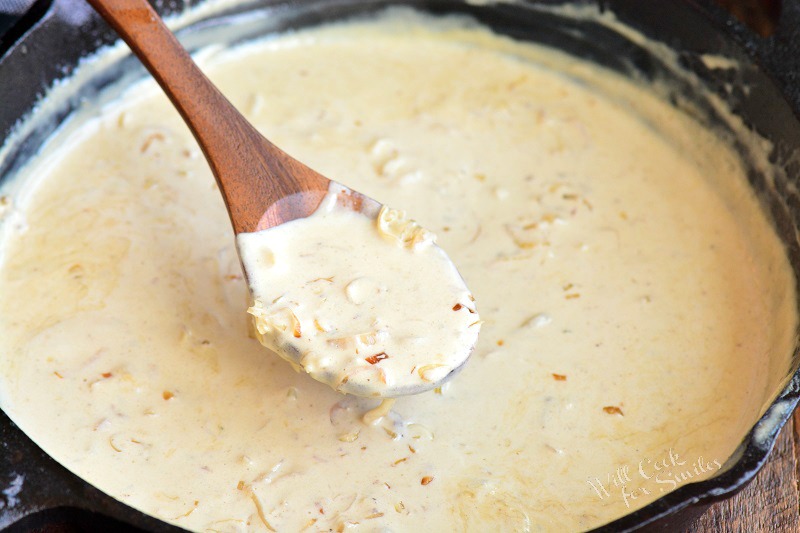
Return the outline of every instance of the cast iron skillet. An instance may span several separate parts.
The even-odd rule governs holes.
[[[763,202],[787,248],[796,276],[800,279],[800,247],[797,236],[800,225],[800,196],[796,190],[800,179],[800,0],[785,1],[776,33],[769,38],[759,38],[708,1],[577,0],[615,13],[621,20],[678,51],[681,64],[726,101],[748,125],[773,142],[774,171],[768,177],[751,169],[748,178]],[[233,23],[241,25],[241,39],[269,32],[299,27],[373,11],[394,3],[409,4],[433,13],[465,12],[502,33],[556,47],[643,80],[675,76],[670,67],[618,33],[596,23],[566,19],[538,7],[563,4],[566,0],[546,0],[542,2],[498,3],[439,0],[255,0],[200,21],[182,31],[181,36],[189,46],[208,43],[216,28]],[[0,410],[0,527],[13,531],[45,530],[70,531],[182,531],[117,502],[67,471],[37,447]],[[0,43],[0,139],[7,138],[55,80],[68,76],[82,58],[117,38],[82,0],[39,0]],[[683,486],[647,506],[597,530],[608,531],[643,529],[675,531],[687,526],[711,504],[744,488],[764,463],[779,431],[794,409],[800,396],[800,359],[796,352],[783,390],[774,390],[777,398],[715,478]],[[69,112],[122,76],[143,76],[139,63],[127,56],[76,89],[66,104],[45,114],[12,139],[7,157],[0,161],[0,182],[15,173]],[[693,100],[695,117],[711,126],[722,127],[720,119],[689,82],[677,80],[670,98],[677,104]],[[707,53],[729,56],[745,65],[737,71],[708,70],[698,56]],[[156,3],[161,14],[177,13],[195,1],[166,0]]]

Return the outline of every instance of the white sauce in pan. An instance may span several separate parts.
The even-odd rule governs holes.
[[[293,370],[248,335],[247,293],[225,209],[206,164],[178,115],[151,83],[137,86],[34,161],[4,216],[0,275],[0,406],[49,454],[104,491],[163,520],[197,531],[410,531],[577,530],[598,526],[720,469],[776,389],[776,376],[788,367],[795,325],[792,277],[783,250],[749,190],[735,154],[702,129],[640,89],[578,61],[450,22],[435,23],[404,16],[303,32],[207,57],[206,68],[228,96],[275,142],[322,173],[402,210],[436,233],[473,292],[484,320],[475,352],[460,374],[438,390],[397,400],[391,411],[369,413],[379,402],[343,395]]]

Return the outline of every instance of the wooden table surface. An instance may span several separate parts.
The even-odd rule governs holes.
[[[798,489],[800,478],[798,455],[800,448],[800,409],[793,418],[789,420],[781,433],[767,463],[748,487],[732,498],[714,505],[687,531],[697,533],[745,533],[768,532],[800,532],[800,500]]]

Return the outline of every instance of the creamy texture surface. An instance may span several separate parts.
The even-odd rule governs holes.
[[[260,342],[304,372],[341,392],[367,397],[392,397],[432,390],[466,362],[477,340],[480,324],[474,299],[447,254],[435,244],[435,235],[414,222],[406,213],[383,205],[374,217],[346,206],[348,190],[333,182],[329,193],[312,216],[258,232],[239,234],[236,240],[255,303],[249,309]]]
[[[298,530],[580,530],[603,524],[689,482],[714,474],[731,454],[777,387],[770,365],[788,367],[795,325],[792,276],[781,247],[748,189],[735,155],[705,131],[637,88],[580,62],[450,22],[422,24],[411,16],[300,33],[206,57],[206,68],[225,93],[276,143],[312,167],[390,205],[407,210],[438,237],[481,305],[482,331],[473,356],[458,376],[436,391],[397,400],[390,412],[364,417],[378,401],[344,396],[296,372],[249,337],[244,306],[248,296],[223,203],[202,157],[178,116],[152,85],[140,85],[68,138],[60,139],[34,165],[4,214],[0,283],[0,405],[46,451],[99,488],[146,512],[197,531]],[[539,65],[555,64],[574,78]],[[608,97],[594,86],[614,89]]]

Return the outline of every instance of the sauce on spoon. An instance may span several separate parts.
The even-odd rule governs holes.
[[[361,396],[393,397],[432,389],[466,362],[476,341],[480,324],[473,298],[452,262],[434,242],[435,236],[408,218],[405,213],[383,206],[375,220],[340,206],[337,191],[333,188],[314,215],[256,233],[239,234],[237,242],[255,301],[251,309],[260,342],[315,379],[343,392]]]

